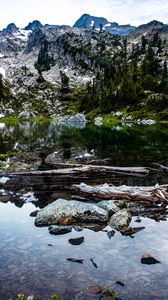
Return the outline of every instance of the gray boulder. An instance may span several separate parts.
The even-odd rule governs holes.
[[[127,209],[123,209],[121,210],[120,210],[113,215],[112,216],[109,222],[109,225],[113,228],[119,231],[121,230],[125,230],[129,225],[131,221],[132,216],[131,216],[130,212],[127,211]]]
[[[19,119],[27,119],[34,118],[35,117],[34,113],[26,111],[22,111],[18,116]]]
[[[110,216],[114,214],[115,213],[120,210],[119,207],[117,207],[113,200],[104,200],[99,202],[96,204],[96,205],[101,208],[107,211],[109,215]]]
[[[99,223],[106,222],[107,222],[108,218],[108,215],[106,211],[93,204],[89,203],[85,203],[77,201],[68,201],[63,199],[59,199],[44,208],[39,211],[36,217],[35,221],[35,225],[38,226],[46,226],[59,224],[60,225],[68,225],[80,222],[83,223],[88,223],[86,222],[94,223],[101,222]]]
[[[59,124],[66,124],[66,126],[71,127],[78,128],[82,129],[85,128],[87,121],[85,115],[81,113],[78,113],[74,115],[67,115],[59,118],[58,121]]]

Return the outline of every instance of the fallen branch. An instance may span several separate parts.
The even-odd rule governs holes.
[[[73,175],[71,176],[78,175],[84,175],[104,173],[104,174],[117,173],[136,176],[141,176],[141,175],[145,176],[149,174],[149,170],[147,168],[143,167],[118,167],[104,166],[100,166],[94,165],[96,166],[91,165],[83,166],[76,165],[74,168],[74,166],[70,168],[63,168],[51,170],[37,171],[39,170],[33,171],[25,171],[13,172],[15,171],[9,172],[11,171],[5,172],[0,172],[0,176],[10,176],[8,177],[15,176],[19,176],[17,175],[24,176],[47,175]]]
[[[117,187],[112,185],[104,184],[105,185],[90,186],[83,183],[79,184],[81,185],[73,185],[74,191],[75,191],[80,195],[85,197],[86,198],[95,199],[93,200],[98,201],[101,199],[115,199],[119,200],[124,199],[131,201],[146,201],[157,202],[155,201],[164,202],[168,202],[168,191],[167,193],[168,184],[166,187],[166,185],[158,187],[139,187],[121,186]]]
[[[158,170],[163,172],[168,173],[168,167],[166,166],[164,166],[158,163],[153,163],[152,165],[158,168]]]

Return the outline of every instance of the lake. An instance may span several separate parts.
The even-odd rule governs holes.
[[[153,219],[140,216],[132,217],[131,227],[141,226],[146,228],[132,236],[124,236],[119,232],[112,232],[112,228],[108,226],[98,232],[86,229],[71,232],[65,235],[56,236],[49,234],[47,227],[39,228],[34,226],[34,218],[30,217],[30,213],[61,197],[70,201],[72,194],[64,189],[64,185],[58,190],[54,183],[54,178],[38,178],[38,182],[21,178],[13,180],[7,178],[5,183],[4,178],[0,175],[0,189],[1,193],[0,212],[0,267],[1,271],[0,284],[0,299],[7,300],[20,293],[27,295],[35,295],[41,300],[49,300],[52,294],[58,294],[60,299],[112,299],[114,298],[91,293],[89,286],[99,286],[111,291],[115,291],[116,298],[124,300],[143,300],[168,299],[168,241],[167,237],[168,227],[167,220],[158,222]],[[67,148],[76,151],[77,155],[82,152],[93,153],[99,159],[110,158],[112,166],[151,166],[153,162],[158,163],[163,163],[168,160],[168,126],[159,124],[151,125],[122,125],[109,128],[90,124],[85,127],[75,126],[68,126],[54,122],[48,123],[33,123],[26,122],[13,125],[0,123],[0,145],[1,153],[14,152],[18,149],[29,151],[47,151],[47,154]],[[158,174],[147,177],[137,177],[113,174],[108,180],[117,185],[123,184],[134,185],[148,185],[163,184],[168,182],[168,175]],[[145,265],[141,263],[141,257],[146,251],[162,263],[153,265]],[[84,242],[79,245],[72,245],[69,240],[77,237],[84,237]],[[66,258],[82,259],[82,263],[70,261]],[[5,191],[7,197],[2,196]]]

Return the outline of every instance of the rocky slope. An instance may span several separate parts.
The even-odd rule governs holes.
[[[129,52],[133,44],[137,46],[140,42],[142,36],[151,36],[157,31],[165,41],[167,37],[168,26],[156,21],[141,26],[137,28],[133,28],[129,26],[120,26],[116,23],[110,23],[104,18],[91,17],[90,15],[84,15],[75,23],[74,27],[53,25],[43,25],[37,20],[30,23],[23,29],[18,28],[15,24],[11,23],[4,29],[0,33],[0,114],[13,113],[19,114],[19,112],[28,111],[36,115],[40,114],[50,116],[55,116],[61,113],[64,108],[68,109],[68,104],[73,104],[73,100],[79,98],[79,93],[75,94],[73,90],[80,86],[84,86],[95,78],[95,71],[101,71],[103,66],[115,56],[122,56],[122,49],[124,42],[124,38],[115,34],[118,33],[121,35],[126,34],[131,31],[128,36],[128,59],[130,59]],[[159,54],[161,61],[166,59],[167,43],[165,42],[163,51]],[[60,103],[60,99],[66,100]]]
[[[79,70],[74,71],[74,66],[68,57],[64,58],[62,46],[59,41],[61,36],[70,33],[78,36],[80,32],[67,26],[54,26],[46,25],[41,28],[40,24],[36,21],[35,23],[31,23],[24,29],[19,29],[13,24],[9,24],[6,29],[0,32],[0,72],[3,78],[2,80],[4,85],[8,87],[13,97],[7,98],[1,97],[0,106],[0,112],[2,113],[7,110],[22,110],[26,109],[33,110],[41,106],[45,109],[38,109],[38,113],[42,113],[47,107],[46,111],[55,113],[59,113],[58,93],[61,84],[60,75],[60,71],[65,72],[69,78],[70,76],[70,86],[78,85],[85,82],[91,78],[86,75],[82,75]],[[48,52],[53,61],[52,65],[43,74],[44,82],[42,83],[37,82],[39,77],[38,70],[35,65],[38,59],[39,52],[43,45],[44,41],[48,41]]]
[[[136,28],[129,34],[128,38],[137,42],[138,41],[141,39],[142,35],[146,36],[144,37],[149,37],[157,33],[164,38],[167,38],[168,32],[168,25],[158,21],[154,20],[146,24],[141,25]]]

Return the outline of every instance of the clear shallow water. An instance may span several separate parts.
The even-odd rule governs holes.
[[[49,202],[61,196],[68,200],[70,195],[54,189],[50,191],[40,190],[40,186],[48,185],[48,181],[40,182],[32,186],[25,182],[21,185],[12,190],[10,184],[6,184],[8,190],[12,192],[9,203],[0,203],[0,299],[5,300],[19,293],[34,294],[42,300],[50,299],[51,294],[58,293],[61,299],[101,299],[100,295],[90,295],[87,289],[89,286],[100,285],[108,289],[116,291],[118,297],[125,300],[146,299],[168,299],[168,240],[167,236],[168,228],[167,221],[156,222],[150,219],[142,218],[140,224],[135,222],[136,216],[132,221],[132,227],[146,226],[145,230],[135,234],[133,238],[124,236],[116,232],[114,236],[109,239],[106,231],[110,231],[109,226],[103,231],[96,232],[86,229],[80,232],[73,231],[68,234],[60,236],[53,236],[49,234],[47,228],[37,228],[34,224],[34,218],[30,217],[30,213],[35,210],[38,206],[42,207]],[[55,150],[61,148],[67,141],[74,147],[79,147],[88,151],[94,148],[99,158],[111,156],[116,165],[144,165],[151,162],[167,159],[168,131],[165,126],[139,127],[120,130],[115,128],[109,129],[90,126],[81,130],[57,125],[51,124],[23,124],[15,126],[1,126],[0,130],[1,149],[3,153],[15,148],[16,143],[35,149],[39,147],[48,147]],[[159,260],[162,264],[150,265],[141,265],[141,257],[146,251]],[[30,190],[35,192],[38,202],[23,204],[19,197]],[[118,184],[125,183],[133,184],[133,179],[113,176],[112,180]],[[84,237],[84,243],[78,246],[71,245],[68,240],[75,237]],[[67,261],[67,258],[77,258],[85,260],[82,264]],[[117,285],[116,280],[125,283],[124,287]],[[96,263],[97,268],[91,263],[90,258]],[[151,178],[152,183],[156,184],[156,178]]]
[[[60,236],[53,236],[49,234],[47,228],[38,228],[34,226],[34,219],[28,215],[34,210],[33,204],[25,204],[22,208],[18,208],[13,204],[4,204],[0,203],[0,264],[1,268],[0,287],[0,299],[7,299],[16,293],[23,292],[28,295],[29,293],[36,295],[41,299],[49,299],[51,294],[56,292],[60,295],[60,299],[100,299],[98,295],[90,295],[87,290],[88,287],[97,284],[116,291],[118,296],[122,299],[167,299],[168,295],[167,287],[168,281],[168,245],[167,234],[168,226],[167,222],[162,222],[158,223],[152,220],[142,218],[140,226],[145,226],[146,229],[136,234],[134,238],[122,236],[119,232],[109,239],[106,232],[102,231],[97,233],[86,229],[80,232],[72,231],[72,233]],[[161,264],[151,265],[143,265],[140,261],[141,257],[145,252],[149,252],[162,263]],[[81,236],[84,236],[84,243],[78,246],[71,245],[68,241],[68,239]],[[83,265],[67,261],[70,257],[84,259]],[[93,258],[98,267],[96,269],[91,262],[89,258]],[[115,284],[118,280],[124,283],[124,287]],[[137,226],[134,218],[132,222],[132,226]],[[111,230],[108,226],[106,230]]]

